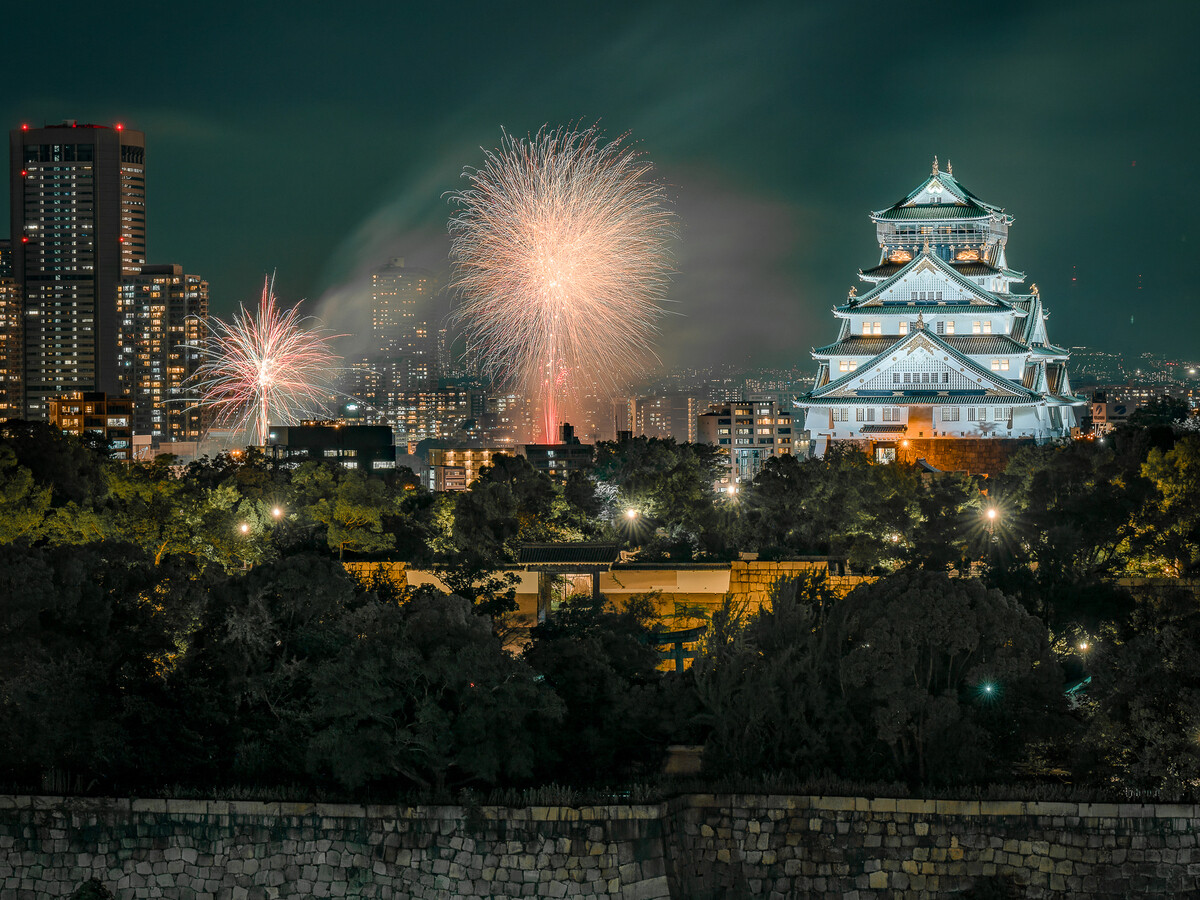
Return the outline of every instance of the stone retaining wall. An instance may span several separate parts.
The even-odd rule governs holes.
[[[322,804],[0,797],[0,898],[20,900],[66,897],[87,878],[96,878],[122,900],[133,898],[251,900],[296,897],[440,898],[603,896],[655,900],[668,897],[660,806],[591,807],[580,809],[541,808],[383,807]]]
[[[609,896],[632,900],[833,897],[851,898],[923,898],[943,895],[1084,898],[1195,896],[1200,892],[1200,806],[906,800],[796,796],[686,795],[661,804],[578,808],[410,807],[199,801],[0,797],[0,898],[22,900],[67,896],[88,878],[96,878],[122,900],[153,897],[246,900],[293,897],[437,898]]]
[[[1200,808],[1192,805],[1133,805],[1000,801],[938,801],[827,797],[690,795],[671,802],[665,838],[673,896],[704,900],[761,897],[923,898],[947,895],[1076,898],[1103,898],[1196,896],[1200,891],[1200,852],[1197,848]]]

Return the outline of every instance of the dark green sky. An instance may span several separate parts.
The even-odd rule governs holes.
[[[253,297],[264,272],[275,269],[283,301],[306,297],[342,332],[357,327],[348,315],[355,275],[392,255],[444,270],[446,205],[441,196],[505,129],[522,134],[545,124],[600,121],[612,133],[630,131],[670,186],[681,220],[674,309],[663,329],[659,354],[673,366],[745,361],[808,364],[808,350],[832,340],[836,326],[828,311],[879,253],[866,212],[890,204],[922,180],[935,152],[973,192],[1015,214],[1008,259],[1042,290],[1056,343],[1200,358],[1194,211],[1200,199],[1197,167],[1200,5],[1193,2],[889,3],[314,3],[61,3],[6,13],[0,122],[119,121],[147,132],[150,261],[177,262],[211,280],[214,312]]]

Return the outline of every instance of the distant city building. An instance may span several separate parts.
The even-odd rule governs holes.
[[[133,423],[135,434],[150,434],[155,442],[199,441],[203,436],[206,424],[201,410],[190,403],[182,385],[202,363],[202,347],[207,337],[208,283],[198,276],[185,274],[181,265],[142,266],[138,274],[124,276],[120,283],[118,299],[118,383],[122,392],[133,400]]]
[[[118,328],[117,297],[121,276],[135,274],[146,262],[146,183],[144,134],[135,130],[67,121],[62,124],[38,128],[25,125],[10,132],[10,218],[13,253],[13,275],[22,292],[24,308],[24,405],[26,418],[47,420],[49,398],[68,392],[102,392],[115,396],[119,390],[117,339]]]
[[[617,430],[631,430],[635,436],[644,436],[652,438],[670,438],[680,442],[695,442],[697,438],[697,417],[701,411],[700,399],[694,395],[678,392],[647,397],[632,398],[628,401],[629,413],[628,421],[629,429],[621,428]]]
[[[23,306],[21,289],[13,274],[11,240],[0,239],[0,420],[23,416],[22,397],[23,363]]]
[[[368,473],[396,469],[396,453],[391,430],[386,426],[343,426],[329,423],[307,422],[296,426],[270,426],[265,451],[269,456],[297,465],[306,460],[323,460],[336,463],[348,469],[357,469]]]
[[[571,472],[591,470],[594,460],[594,446],[582,444],[575,435],[573,427],[565,422],[560,429],[560,442],[555,444],[528,444],[523,446],[523,453],[535,469],[546,474],[555,481],[565,481]]]
[[[716,445],[728,457],[729,475],[724,481],[743,482],[753,480],[769,458],[794,454],[807,455],[807,442],[794,430],[793,415],[774,400],[762,399],[754,401],[743,401],[712,407],[697,418],[698,442]]]
[[[132,401],[126,397],[110,397],[103,392],[72,392],[47,399],[48,421],[67,434],[97,438],[107,442],[112,457],[129,461],[133,458],[132,419]]]
[[[451,491],[466,490],[479,476],[481,470],[491,465],[496,456],[513,454],[513,448],[474,446],[455,446],[437,447],[429,447],[425,482],[429,489],[436,491]]]
[[[399,394],[436,388],[439,371],[438,334],[429,322],[433,300],[438,288],[437,279],[428,269],[405,266],[403,258],[396,258],[372,273],[370,288],[371,325],[367,348],[363,355],[352,363],[350,393],[376,411],[378,420],[389,418],[395,411]]]
[[[1108,433],[1128,421],[1129,417],[1138,405],[1134,402],[1110,400],[1105,392],[1098,392],[1093,395],[1090,407],[1092,428],[1094,432],[1102,434]]]
[[[424,390],[395,392],[392,399],[391,418],[399,441],[419,441],[427,439],[450,439],[463,436],[468,430],[468,424],[482,416],[486,406],[486,397],[482,391],[458,388],[433,388]]]
[[[834,442],[851,442],[866,449],[876,461],[923,458],[937,468],[983,471],[1002,466],[1014,440],[1046,441],[1070,435],[1087,401],[1073,395],[1067,372],[1068,350],[1048,342],[1046,312],[1036,285],[1027,293],[1013,293],[1010,286],[1026,276],[1008,267],[1005,248],[1012,217],[1001,208],[984,202],[963,187],[949,171],[940,171],[935,158],[932,174],[896,204],[871,214],[882,252],[879,264],[859,274],[870,287],[860,296],[855,289],[834,312],[841,325],[837,341],[812,352],[820,368],[812,389],[797,400],[820,455]],[[1010,440],[1008,448],[978,446],[987,441]]]

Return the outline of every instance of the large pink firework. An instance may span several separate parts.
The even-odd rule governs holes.
[[[518,386],[538,406],[541,437],[551,442],[564,415],[578,413],[578,399],[594,387],[613,395],[626,377],[653,356],[651,344],[671,272],[668,245],[673,233],[673,218],[662,186],[649,178],[653,165],[618,138],[607,141],[596,127],[581,131],[544,129],[524,140],[504,134],[499,148],[486,153],[483,167],[463,171],[469,186],[448,196],[457,209],[449,221],[455,290],[462,301],[454,316],[466,333],[468,347],[492,378]]]
[[[231,322],[210,318],[208,344],[201,350],[204,360],[190,380],[190,387],[199,394],[198,405],[212,410],[215,424],[245,433],[255,445],[265,445],[268,435],[268,423],[291,424],[304,417],[322,416],[326,411],[339,358],[329,348],[327,335],[304,327],[306,320],[300,318],[299,304],[286,311],[279,311],[273,291],[273,279],[266,279],[256,315],[243,305]]]

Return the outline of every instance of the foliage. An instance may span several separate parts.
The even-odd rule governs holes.
[[[1045,630],[1012,600],[975,582],[928,571],[905,570],[836,600],[817,579],[782,585],[770,604],[741,624],[727,614],[697,667],[697,682],[713,726],[704,763],[713,771],[789,770],[812,774],[827,769],[846,777],[897,777],[912,781],[977,780],[1011,770],[1031,742],[1060,722],[1062,677],[1049,651]]]
[[[655,768],[675,727],[679,712],[666,702],[670,692],[656,668],[659,656],[649,642],[654,611],[648,597],[635,597],[618,610],[604,598],[590,595],[572,596],[531,632],[532,642],[523,657],[565,703],[565,720],[541,738],[558,762],[550,771],[556,777],[577,781],[601,781]]]

